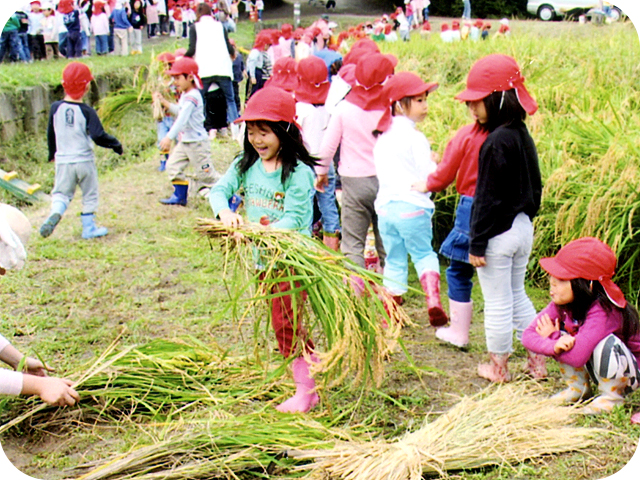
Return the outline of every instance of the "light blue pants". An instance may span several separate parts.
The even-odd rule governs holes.
[[[514,220],[511,229],[490,239],[485,254],[486,266],[478,268],[477,272],[484,299],[484,314],[485,334],[488,351],[499,355],[513,352],[513,330],[515,329],[517,338],[521,339],[522,333],[535,318],[536,312],[525,290],[524,281],[533,241],[533,225],[526,213],[520,212]]]
[[[471,4],[470,0],[463,0],[464,8],[462,16],[463,19],[470,19],[471,17]]]
[[[324,232],[334,234],[340,230],[340,219],[336,203],[335,188],[336,184],[335,169],[332,161],[329,169],[328,176],[328,185],[325,186],[325,192],[316,192],[316,198],[318,203],[318,207],[321,213],[321,219]]]
[[[432,249],[432,225],[431,220],[435,209],[426,209],[407,202],[393,201],[386,204],[378,209],[378,226],[387,255],[384,270],[384,286],[394,295],[402,295],[407,291],[408,277],[408,255],[410,255],[419,277],[428,271],[439,271],[438,254]]]
[[[98,175],[95,161],[94,161],[66,164],[60,164],[56,162],[55,169],[55,181],[52,193],[52,206],[64,204],[64,210],[68,206],[75,194],[76,187],[80,186],[82,193],[82,214],[93,213],[97,210],[98,204]]]
[[[158,147],[160,141],[167,135],[173,125],[174,121],[174,116],[164,116],[163,119],[157,122],[157,131]]]

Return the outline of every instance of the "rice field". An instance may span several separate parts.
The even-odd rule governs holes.
[[[83,399],[78,407],[53,410],[32,399],[0,399],[0,437],[5,454],[24,472],[41,479],[103,479],[396,478],[445,477],[463,480],[497,480],[538,478],[598,480],[616,472],[633,456],[640,430],[628,424],[629,413],[640,410],[640,391],[628,396],[623,407],[597,418],[581,418],[571,409],[550,405],[545,397],[561,388],[557,367],[550,364],[551,379],[534,385],[518,372],[517,363],[527,357],[521,347],[514,354],[515,385],[490,389],[474,372],[485,351],[480,291],[474,287],[474,319],[469,350],[463,351],[440,345],[427,325],[426,310],[415,274],[402,313],[408,325],[394,330],[390,352],[375,343],[383,333],[373,320],[385,315],[380,300],[372,294],[353,319],[343,310],[341,322],[328,322],[320,307],[336,302],[331,311],[345,305],[338,283],[318,292],[308,311],[318,336],[340,325],[364,325],[367,350],[381,354],[367,371],[356,362],[363,354],[330,349],[341,344],[339,335],[325,345],[336,367],[320,390],[321,404],[307,415],[282,415],[273,409],[295,389],[261,309],[246,310],[248,278],[232,247],[194,231],[199,219],[211,216],[205,200],[192,197],[189,208],[167,209],[156,202],[170,191],[166,178],[155,171],[157,163],[151,114],[144,105],[110,127],[125,144],[145,145],[116,163],[109,152],[97,151],[102,174],[99,219],[111,232],[99,242],[80,241],[77,199],[51,238],[32,237],[26,269],[2,278],[0,330],[24,351],[39,355],[77,383]],[[441,152],[454,131],[469,121],[465,107],[452,99],[463,87],[467,71],[476,59],[493,51],[511,54],[523,67],[527,87],[541,107],[528,123],[539,152],[545,187],[542,212],[537,221],[530,293],[538,309],[549,301],[535,268],[537,258],[553,253],[565,241],[590,233],[612,243],[621,258],[619,273],[624,292],[637,302],[640,220],[635,211],[640,201],[640,43],[633,25],[626,23],[598,28],[567,23],[513,22],[513,37],[476,43],[443,44],[436,37],[380,46],[400,58],[399,69],[413,70],[441,86],[429,99],[430,115],[421,127],[436,150]],[[215,168],[225,170],[238,146],[228,140],[214,140]],[[452,190],[438,197],[438,228],[444,232],[456,200]],[[310,286],[328,276],[337,266],[330,263],[308,274]],[[47,216],[47,205],[25,209],[36,227]],[[51,166],[39,165],[34,171],[50,182]],[[324,251],[310,249],[304,262]],[[295,248],[282,242],[282,250]]]

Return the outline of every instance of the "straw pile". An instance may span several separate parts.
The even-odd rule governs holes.
[[[469,398],[464,398],[448,412],[430,423],[426,422],[421,428],[394,441],[338,442],[332,450],[297,452],[297,459],[314,459],[314,463],[297,468],[311,471],[311,478],[331,478],[351,480],[421,480],[423,475],[434,474],[445,476],[447,471],[477,468],[486,466],[516,464],[538,456],[581,450],[595,443],[607,431],[591,428],[580,428],[569,425],[577,409],[558,405],[552,400],[527,393],[529,386],[522,384],[512,384],[499,387],[490,393],[484,392]]]
[[[239,280],[231,291],[237,292],[230,303],[235,312],[247,289],[253,285],[256,289],[241,317],[241,321],[270,299],[282,294],[272,292],[272,285],[281,282],[290,282],[291,292],[305,291],[308,296],[308,305],[314,314],[302,323],[314,341],[324,342],[317,351],[320,362],[314,365],[312,373],[322,373],[326,385],[333,386],[343,382],[347,375],[353,375],[353,385],[382,384],[384,363],[397,344],[401,326],[410,322],[403,310],[396,306],[389,294],[381,288],[381,276],[352,264],[314,239],[291,231],[280,231],[255,225],[244,225],[238,229],[229,229],[219,221],[199,219],[196,230],[206,236],[220,239],[225,256],[224,274],[227,278],[229,262],[238,261],[245,272],[251,272],[251,277]],[[365,290],[358,295],[354,280]],[[263,265],[259,273],[254,274],[256,263]],[[264,316],[257,316],[255,322],[264,322]],[[384,319],[389,327],[383,327]],[[304,321],[300,318],[293,321]]]

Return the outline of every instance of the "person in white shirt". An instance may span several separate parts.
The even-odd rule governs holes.
[[[0,369],[0,395],[37,395],[48,404],[61,406],[68,405],[74,405],[79,399],[79,395],[72,387],[73,382],[69,380],[53,377],[46,375],[53,370],[35,358],[26,357],[14,347],[10,343],[4,336],[0,335],[0,360],[10,366],[14,371],[6,369]],[[24,265],[26,258],[25,246],[30,235],[31,224],[24,214],[12,206],[5,204],[0,204],[0,276],[4,276],[8,269],[21,269]],[[24,372],[17,371],[22,363]]]
[[[413,261],[426,296],[430,325],[442,326],[449,320],[441,305],[439,289],[440,280],[438,256],[432,247],[432,218],[435,206],[428,193],[422,193],[411,189],[416,178],[424,178],[437,169],[431,157],[430,145],[426,137],[415,126],[427,116],[427,96],[438,87],[438,83],[426,83],[416,74],[409,72],[399,72],[389,79],[384,86],[383,95],[390,105],[380,120],[374,133],[379,135],[373,151],[376,173],[379,183],[379,188],[374,205],[378,218],[378,226],[387,255],[384,270],[384,285],[397,302],[401,304],[401,296],[408,291],[408,254]]]

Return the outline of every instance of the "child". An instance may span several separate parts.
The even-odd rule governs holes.
[[[81,188],[83,196],[82,201],[83,205],[81,218],[83,227],[82,238],[90,239],[107,235],[107,228],[95,226],[95,212],[98,206],[98,178],[92,141],[99,146],[110,149],[122,156],[123,148],[119,141],[105,132],[95,110],[82,102],[82,98],[88,90],[93,77],[88,67],[80,62],[71,62],[64,68],[62,83],[65,93],[64,99],[53,103],[50,111],[48,130],[49,161],[55,160],[55,180],[52,195],[51,213],[40,229],[41,237],[47,237],[51,235],[65,212],[74,195],[77,185]]]
[[[157,8],[155,0],[149,0],[146,5],[147,27],[147,39],[155,36],[158,29],[159,21],[159,17]]]
[[[204,116],[203,99],[199,89],[201,82],[198,76],[198,66],[194,59],[183,57],[174,63],[172,67],[166,73],[172,76],[174,85],[181,94],[178,105],[172,104],[161,96],[159,92],[154,92],[154,96],[176,119],[170,130],[159,144],[161,151],[169,151],[173,141],[181,134],[180,140],[171,153],[166,168],[173,185],[174,191],[170,198],[159,201],[166,205],[177,205],[186,206],[189,183],[184,172],[190,161],[195,168],[196,191],[201,194],[206,195],[218,176],[211,159],[211,148],[207,132],[204,127]]]
[[[164,109],[161,117],[156,118],[157,134],[157,143],[159,150],[160,148],[160,141],[167,135],[174,123],[174,117]],[[175,55],[171,52],[164,52],[157,56],[157,60],[163,64],[165,70],[169,70],[175,61]],[[156,169],[160,172],[164,172],[166,169],[166,164],[169,157],[170,150],[160,150],[160,156],[161,155],[159,167]],[[167,90],[171,91],[175,95],[175,87],[172,85],[167,85]],[[164,83],[164,77],[160,80]]]
[[[325,62],[316,56],[310,56],[300,61],[297,66],[298,83],[295,90],[296,106],[296,112],[306,147],[312,156],[319,156],[320,145],[329,120],[329,114],[324,106],[330,86]],[[322,192],[318,191],[315,195],[320,212],[323,230],[323,243],[334,251],[339,251],[340,218],[336,204],[335,189],[335,171],[333,162],[329,165],[328,178],[328,183]]]
[[[93,4],[93,12],[91,18],[91,27],[95,40],[95,46],[97,55],[101,56],[109,53],[109,47],[108,43],[109,37],[109,18],[105,11],[106,2],[102,0],[95,0]]]
[[[388,80],[384,88],[384,96],[390,100],[390,107],[381,119],[374,134],[380,134],[373,150],[374,159],[379,188],[375,202],[375,209],[378,216],[378,224],[387,256],[384,268],[384,285],[398,302],[407,289],[409,268],[407,254],[411,256],[427,299],[429,320],[431,326],[443,326],[448,320],[441,304],[439,289],[440,279],[438,258],[431,245],[432,237],[432,218],[435,207],[428,193],[412,192],[409,187],[415,178],[425,177],[436,169],[436,164],[431,158],[430,144],[424,135],[416,129],[416,124],[424,120],[427,114],[427,95],[438,88],[438,83],[425,83],[416,74],[409,72],[399,72]]]
[[[44,17],[42,22],[44,39],[47,59],[59,58],[60,54],[58,48],[58,28],[56,16],[52,4],[46,1],[43,5]]]
[[[440,328],[436,331],[436,337],[461,348],[466,347],[469,339],[469,329],[472,318],[473,308],[471,297],[474,268],[469,263],[469,227],[471,208],[475,192],[478,169],[478,158],[480,150],[489,133],[484,123],[477,120],[473,123],[462,127],[447,145],[435,172],[431,173],[426,181],[414,183],[411,188],[423,192],[439,192],[445,189],[456,179],[456,189],[460,195],[453,229],[442,244],[439,253],[450,260],[450,264],[446,271],[449,301],[450,327]]]
[[[142,53],[142,32],[146,25],[146,16],[144,12],[144,8],[140,0],[135,0],[133,3],[131,13],[129,17],[129,20],[132,27],[132,37],[131,41],[132,47],[131,53],[133,55]]]
[[[234,98],[236,105],[237,111],[241,112],[241,103],[239,91],[240,91],[240,82],[242,82],[247,75],[245,69],[244,59],[242,54],[236,46],[235,40],[229,38],[229,41],[233,48],[234,52],[232,59],[233,81],[232,81],[234,93]]]
[[[111,13],[110,18],[113,22],[114,26],[114,54],[117,55],[127,56],[129,53],[128,40],[129,32],[133,32],[133,28],[129,20],[127,12],[125,7],[124,0],[116,0],[116,4],[115,8]]]
[[[213,211],[227,227],[235,227],[244,223],[243,217],[229,209],[229,200],[236,191],[242,187],[245,193],[246,217],[248,221],[280,229],[290,229],[309,235],[313,213],[312,202],[314,175],[312,168],[315,162],[304,147],[300,132],[295,122],[295,101],[289,93],[277,88],[266,87],[254,95],[248,102],[243,115],[235,122],[246,121],[244,152],[237,157],[226,173],[212,189],[209,198]],[[295,396],[275,408],[282,412],[306,412],[318,403],[318,396],[314,391],[315,383],[309,372],[309,361],[314,361],[313,343],[308,339],[296,318],[295,305],[300,305],[302,301],[292,302],[292,295],[284,295],[271,300],[272,322],[280,351],[285,358],[299,354],[298,341],[309,354],[308,359],[301,355],[292,362],[293,375],[297,387]],[[274,286],[273,292],[287,292],[291,287],[290,282],[282,282]]]
[[[31,11],[29,14],[29,20],[28,41],[29,47],[33,60],[42,60],[46,58],[46,52],[45,48],[42,23],[44,16],[41,6],[40,0],[35,0],[30,3]]]
[[[16,370],[23,361],[25,373],[0,369],[0,395],[37,395],[48,404],[62,406],[75,404],[79,397],[70,380],[46,376],[52,369],[44,365],[40,361],[30,357],[24,357],[4,336],[0,335],[0,360]],[[26,259],[25,246],[30,235],[31,225],[25,215],[15,208],[5,204],[0,204],[0,276],[5,274],[7,270],[22,268]]]
[[[493,382],[504,382],[510,379],[507,363],[512,347],[514,328],[519,339],[535,316],[535,310],[524,288],[525,275],[533,240],[533,220],[540,206],[542,186],[536,148],[524,122],[527,114],[532,115],[537,111],[537,104],[525,88],[522,72],[514,59],[503,54],[491,54],[477,61],[472,67],[468,76],[466,89],[455,98],[467,102],[472,113],[480,123],[484,123],[490,132],[480,151],[476,191],[471,212],[469,263],[476,267],[485,303],[485,331],[487,345],[491,361],[478,367],[478,375]],[[534,362],[533,374],[537,379],[547,375],[543,362]]]
[[[77,58],[82,57],[82,48],[81,27],[79,10],[74,5],[73,0],[61,0],[58,5],[58,10],[62,15],[62,21],[66,30],[64,51],[67,58]],[[61,29],[59,29],[59,33],[61,33]]]
[[[270,36],[262,32],[255,37],[254,45],[247,58],[247,72],[248,76],[246,97],[249,98],[264,86],[264,84],[271,74],[271,66],[268,61],[268,57],[266,54],[267,49],[271,46],[271,42]]]
[[[392,75],[397,61],[394,57],[366,52],[357,62],[355,72],[356,82],[343,101],[337,104],[332,114],[320,148],[320,163],[316,170],[317,176],[316,187],[320,192],[327,185],[329,167],[340,145],[340,162],[338,170],[342,184],[342,240],[341,249],[347,258],[365,269],[364,249],[369,226],[373,223],[377,250],[381,266],[384,266],[385,251],[378,232],[377,219],[374,204],[378,190],[378,183],[373,156],[373,149],[376,142],[373,132],[388,105],[382,96],[383,82]]]
[[[555,257],[540,259],[540,265],[549,274],[551,303],[543,309],[525,331],[522,340],[525,347],[539,354],[555,358],[560,364],[560,370],[567,385],[566,389],[553,396],[564,402],[576,402],[589,397],[591,393],[589,378],[597,385],[600,394],[582,409],[582,413],[595,414],[611,411],[614,406],[622,404],[624,396],[638,388],[640,377],[638,366],[640,359],[640,326],[637,310],[627,302],[622,292],[612,280],[616,264],[616,257],[610,247],[596,238],[585,237],[570,242],[559,250]]]

